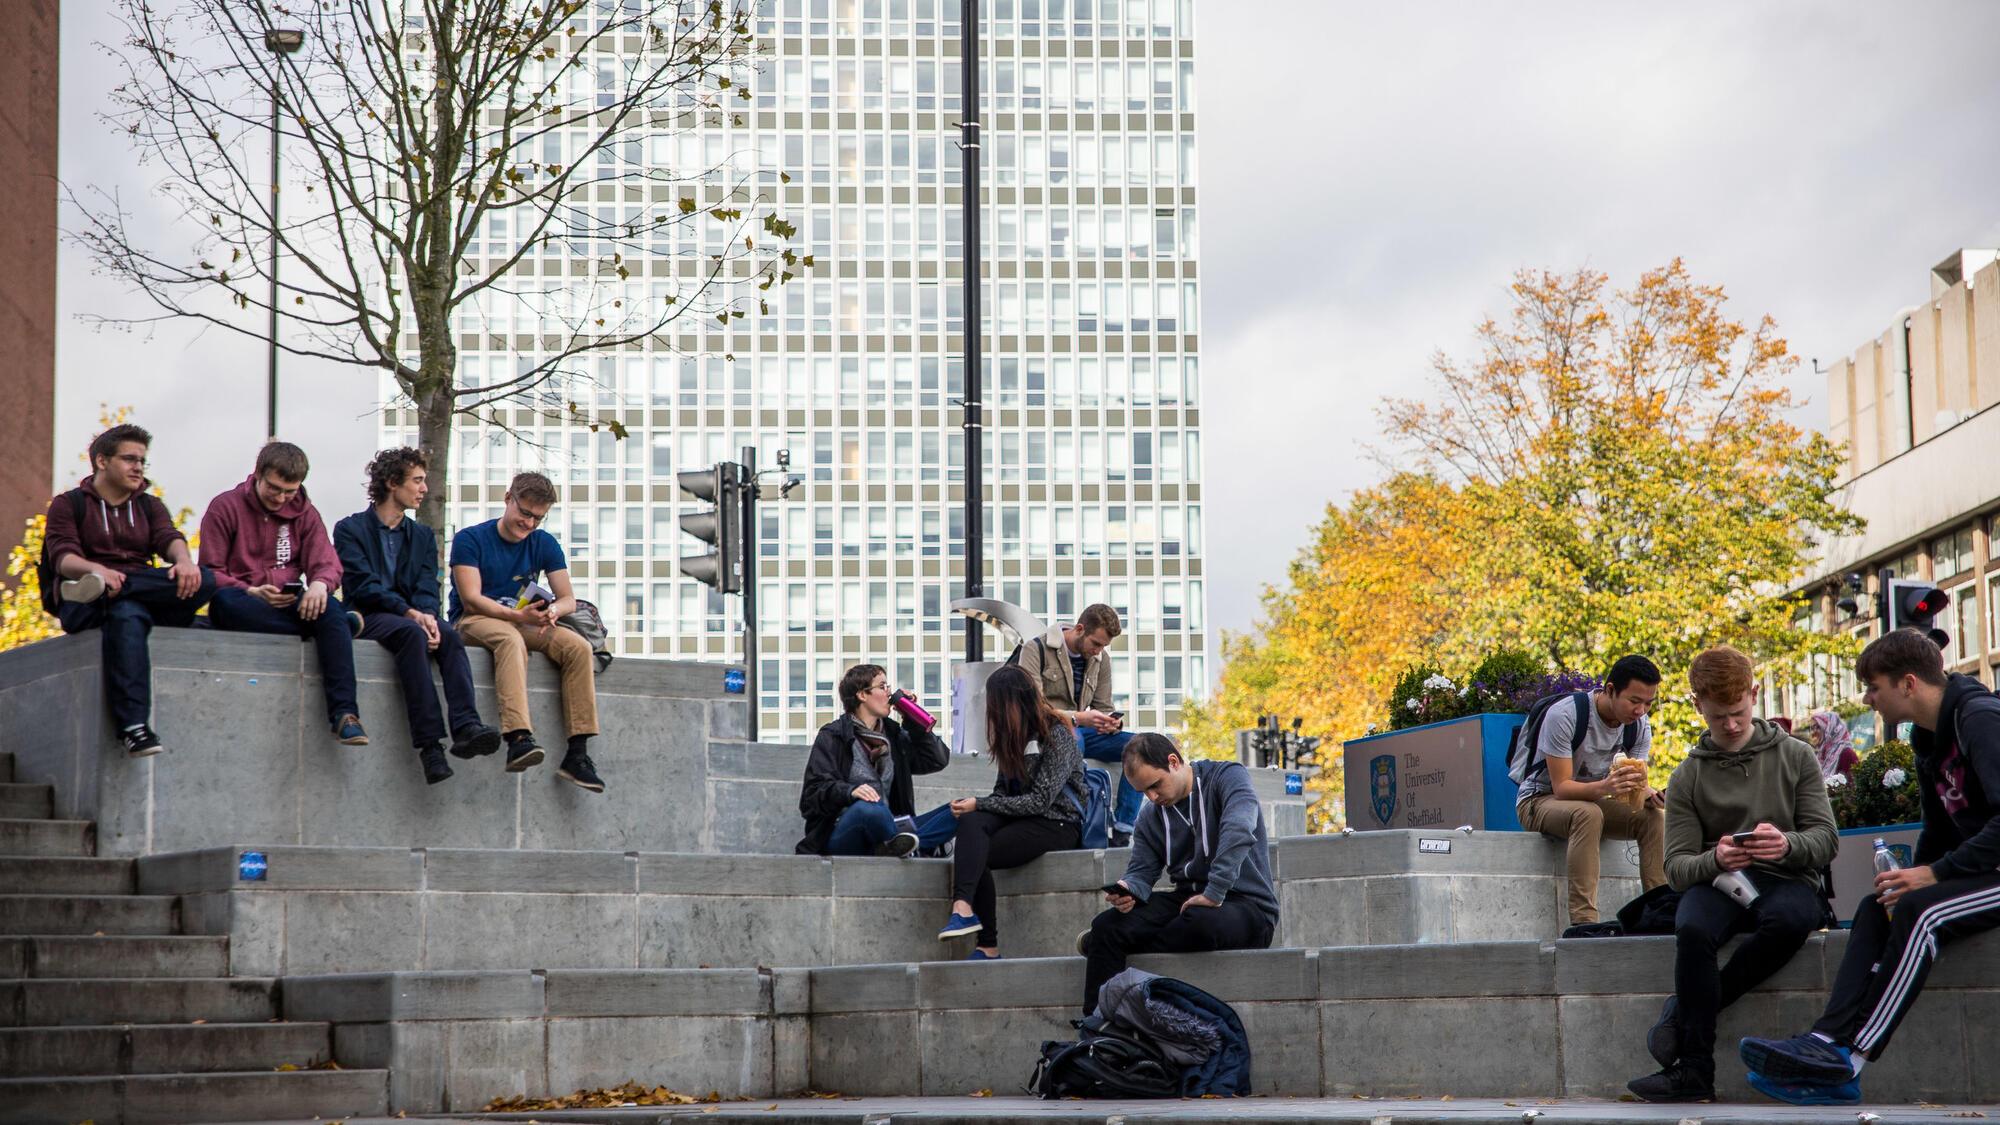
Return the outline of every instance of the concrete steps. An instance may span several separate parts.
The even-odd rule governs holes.
[[[89,821],[8,818],[0,820],[0,856],[14,857],[33,856],[79,857],[95,855],[95,826]]]
[[[127,978],[0,980],[0,1027],[69,1026],[108,1024],[150,1024],[259,1022],[279,1016],[278,982],[267,978],[138,979]]]
[[[0,895],[0,935],[96,934],[170,934],[177,931],[180,901],[174,896],[37,894],[33,895]]]
[[[388,1102],[387,1074],[378,1070],[233,1072],[0,1079],[0,1123],[63,1121],[123,1122],[132,1125],[196,1121],[270,1121],[386,1115]]]
[[[213,978],[229,975],[227,938],[196,935],[47,935],[39,936],[0,937],[0,978]]]
[[[0,1029],[0,1078],[63,1077],[98,1075],[196,1073],[223,1071],[270,1071],[286,1065],[304,1069],[323,1064],[331,1057],[331,1028],[325,1023],[214,1023],[199,1025],[113,1025]]]
[[[136,888],[135,860],[78,856],[0,856],[0,895],[65,893],[69,894],[114,895],[131,894]]]
[[[46,819],[53,817],[53,786],[0,782],[0,818],[19,819]]]
[[[15,776],[15,760],[12,752],[0,752],[0,783],[13,783]]]

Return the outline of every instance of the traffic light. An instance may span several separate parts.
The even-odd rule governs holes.
[[[1883,585],[1883,617],[1885,632],[1903,628],[1912,628],[1924,633],[1942,649],[1949,643],[1949,636],[1935,625],[1935,618],[1949,606],[1949,596],[1928,581],[1919,579],[1901,579],[1884,576]]]
[[[715,588],[720,594],[738,594],[743,591],[744,541],[741,465],[723,461],[710,470],[683,471],[676,475],[680,490],[716,506],[710,511],[685,513],[679,518],[682,529],[715,549],[706,554],[680,558],[679,571]]]

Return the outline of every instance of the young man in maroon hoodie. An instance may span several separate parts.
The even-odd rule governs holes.
[[[332,592],[340,586],[343,572],[325,524],[302,487],[310,467],[305,452],[293,444],[273,441],[261,448],[253,472],[243,483],[211,500],[201,524],[202,559],[216,574],[217,589],[209,614],[216,629],[309,637],[315,642],[331,729],[344,745],[366,745],[369,739],[359,720],[353,656],[353,627],[349,614]]]
[[[146,474],[151,435],[137,425],[123,424],[109,428],[92,440],[88,454],[93,471],[78,487],[53,498],[46,514],[44,557],[61,577],[58,594],[44,592],[66,634],[101,628],[107,700],[117,733],[131,757],[145,757],[164,749],[150,725],[150,668],[148,636],[155,624],[185,628],[215,593],[215,578],[194,562],[185,539],[162,502],[150,493]],[[154,567],[155,555],[169,560],[170,567]]]

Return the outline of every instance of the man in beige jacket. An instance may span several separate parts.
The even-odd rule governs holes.
[[[1122,631],[1116,610],[1099,602],[1085,607],[1073,626],[1052,628],[1044,636],[1023,641],[1016,662],[1037,683],[1049,704],[1076,729],[1079,748],[1086,759],[1119,764],[1117,794],[1112,813],[1112,845],[1121,846],[1128,842],[1143,799],[1122,775],[1123,751],[1132,734],[1124,729],[1123,712],[1114,710],[1111,661],[1106,650]]]

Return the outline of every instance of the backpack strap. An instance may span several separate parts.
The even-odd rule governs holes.
[[[1571,743],[1572,756],[1580,753],[1588,731],[1592,705],[1589,691],[1574,692],[1573,698],[1576,714]]]
[[[1645,720],[1641,718],[1635,720],[1627,725],[1624,731],[1623,744],[1625,755],[1630,756],[1635,751],[1639,733],[1639,724]]]

